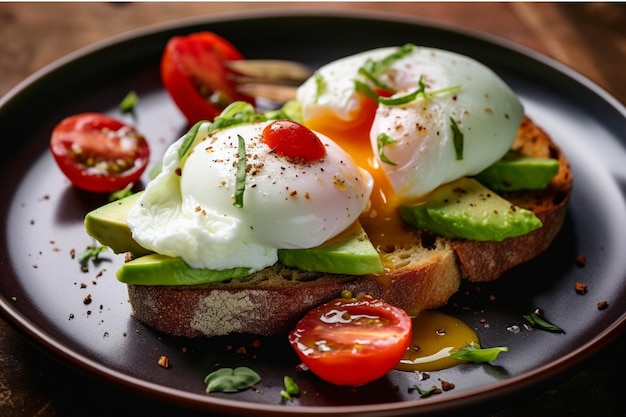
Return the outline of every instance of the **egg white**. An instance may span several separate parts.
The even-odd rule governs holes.
[[[420,77],[426,86],[426,92],[447,91],[426,97],[422,96],[409,103],[398,106],[379,105],[370,131],[370,140],[374,155],[387,174],[397,195],[406,200],[423,196],[441,185],[464,176],[475,175],[503,156],[511,147],[523,115],[523,107],[516,95],[490,68],[468,57],[447,51],[416,46],[411,53],[395,61],[380,78],[397,91],[393,97],[403,96],[418,89]],[[298,90],[297,99],[301,103],[304,121],[332,114],[338,118],[349,122],[356,117],[360,109],[362,97],[355,89],[354,80],[359,78],[358,69],[369,59],[380,61],[398,49],[393,47],[372,50],[335,61],[319,69],[316,76],[306,81]],[[463,136],[463,157],[457,160],[450,118],[455,121]],[[378,135],[385,133],[393,142],[384,146],[385,162],[380,158],[378,150]],[[319,89],[319,78],[323,80],[323,91]]]
[[[308,248],[317,246],[344,230],[356,220],[367,205],[373,186],[373,181],[370,175],[358,167],[340,147],[323,135],[318,136],[328,151],[323,160],[310,163],[295,163],[275,153],[264,143],[261,132],[268,122],[249,125],[236,126],[206,135],[206,128],[197,133],[207,137],[195,146],[180,171],[179,151],[181,139],[170,147],[164,156],[162,173],[149,184],[136,206],[129,212],[127,220],[136,241],[146,248],[168,256],[180,256],[194,268],[223,269],[243,267],[260,270],[277,262],[277,249]],[[237,176],[236,162],[239,157],[238,136],[244,137],[247,163],[246,184],[243,196],[243,208],[233,205]]]

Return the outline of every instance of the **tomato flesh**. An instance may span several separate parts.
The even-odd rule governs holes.
[[[267,125],[264,129],[262,135],[267,145],[279,155],[282,155],[296,161],[312,162],[321,159],[327,154],[324,146],[316,134],[306,127],[294,121],[288,120],[277,120]]]
[[[289,340],[299,357],[310,370],[322,379],[337,385],[354,386],[365,384],[383,376],[395,367],[405,354],[411,340],[412,324],[410,317],[401,309],[368,296],[363,296],[357,299],[335,299],[308,312],[298,323],[296,327],[289,335]]]
[[[144,137],[133,126],[99,113],[83,113],[68,117],[60,122],[53,130],[50,143],[51,151],[60,169],[76,187],[94,192],[110,192],[119,190],[138,180],[147,167],[150,153],[148,144]]]
[[[218,35],[211,32],[198,32],[183,36],[176,36],[171,38],[166,45],[161,60],[161,77],[163,84],[170,96],[189,123],[193,124],[201,120],[213,120],[226,106],[234,101],[243,101],[252,102],[253,99],[236,91],[234,82],[228,77],[233,73],[224,66],[224,61],[238,60],[243,58],[240,52],[230,43]]]

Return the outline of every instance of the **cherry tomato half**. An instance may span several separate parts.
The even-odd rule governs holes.
[[[316,134],[306,127],[296,122],[289,120],[277,120],[267,125],[262,132],[263,137],[267,145],[278,154],[286,156],[296,161],[301,160],[306,162],[310,162],[321,159],[325,156],[326,151],[324,146]]]
[[[240,52],[230,43],[216,34],[209,32],[198,32],[185,36],[175,36],[168,41],[161,59],[161,76],[163,84],[174,102],[187,119],[190,124],[203,120],[212,120],[229,104],[234,101],[245,101],[252,102],[251,98],[236,91],[235,85],[229,78],[230,71],[224,66],[224,61],[243,59]]]
[[[405,354],[411,340],[412,330],[411,318],[401,309],[380,300],[367,296],[363,296],[357,299],[335,299],[308,312],[289,335],[290,343],[306,366],[320,378],[337,385],[355,386],[365,384],[383,376],[395,367]]]
[[[138,180],[148,164],[150,152],[148,144],[143,136],[131,126],[111,117],[98,113],[83,113],[68,117],[60,122],[53,130],[50,145],[52,153],[60,169],[76,187],[95,192],[110,192],[119,190]]]

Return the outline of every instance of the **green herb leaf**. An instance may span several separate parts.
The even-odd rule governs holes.
[[[565,333],[565,331],[559,327],[551,323],[544,318],[536,312],[532,312],[531,314],[522,316],[534,327],[537,327],[549,331],[559,333]]]
[[[298,386],[291,377],[285,375],[284,379],[284,383],[285,389],[280,392],[282,399],[286,401],[292,399],[292,397],[299,396],[300,394],[300,390]]]
[[[182,160],[189,150],[194,142],[197,135],[200,127],[206,121],[200,121],[195,123],[185,135],[182,141],[181,145],[179,149],[179,158]]]
[[[415,390],[420,394],[420,398],[426,398],[436,394],[440,394],[442,392],[440,388],[434,385],[431,388],[427,389],[423,389],[416,385],[416,386],[413,387],[413,390]]]
[[[130,183],[124,188],[120,190],[118,190],[110,194],[108,200],[110,202],[119,200],[129,196],[133,194],[132,189],[134,185],[134,183]]]
[[[385,83],[373,74],[365,69],[366,68],[360,67],[357,74],[361,75],[371,82],[376,86],[383,90],[393,93],[397,91]]]
[[[499,353],[508,351],[508,347],[481,348],[481,346],[473,342],[461,349],[455,350],[450,353],[450,357],[453,358],[470,362],[479,363],[490,362],[494,360],[498,357]]]
[[[384,133],[380,133],[377,137],[377,145],[378,155],[382,162],[391,165],[398,165],[392,161],[388,159],[384,152],[384,146],[395,143],[395,140],[388,135]]]
[[[79,262],[82,264],[86,264],[89,260],[93,259],[94,260],[98,260],[101,253],[105,252],[108,248],[107,246],[97,245],[90,245],[92,246],[87,246],[86,250],[79,257]]]
[[[379,100],[379,96],[376,93],[370,86],[363,82],[355,79],[354,82],[355,87],[355,91],[359,94],[361,94],[370,99],[377,101]]]
[[[221,368],[211,373],[205,377],[204,382],[207,386],[206,393],[217,392],[231,393],[251,388],[261,380],[260,376],[256,372],[249,368],[245,367],[240,367],[236,368]]]
[[[235,194],[234,198],[233,205],[238,208],[243,208],[243,195],[245,190],[246,180],[246,167],[247,163],[246,154],[245,142],[244,138],[240,135],[238,135],[238,158],[236,166],[237,170],[236,177],[236,183]]]
[[[369,59],[367,60],[362,68],[367,72],[374,76],[374,77],[378,77],[385,71],[396,61],[412,53],[415,47],[413,44],[406,44],[401,47],[384,58],[378,61],[376,61]]]
[[[135,108],[139,101],[139,97],[136,92],[131,90],[127,94],[122,100],[119,105],[119,109],[124,113],[128,113],[133,112]]]
[[[325,92],[326,88],[326,82],[323,76],[317,72],[316,72],[314,76],[314,79],[316,88],[315,93],[314,102],[317,103],[320,96]]]
[[[460,130],[455,120],[450,116],[451,129],[453,134],[453,142],[457,161],[458,160],[463,160],[464,136]]]

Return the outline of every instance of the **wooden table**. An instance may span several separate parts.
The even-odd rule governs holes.
[[[354,9],[406,14],[490,33],[531,48],[575,69],[598,84],[623,103],[626,102],[626,6],[622,4],[600,3],[571,4],[529,3],[256,3],[58,3],[54,4],[0,3],[0,95],[4,94],[32,73],[49,63],[77,49],[113,35],[157,23],[195,16],[265,9]],[[146,415],[159,416],[181,415],[176,410],[152,404],[68,370],[37,351],[4,321],[0,320],[0,415],[5,417],[102,416]],[[554,382],[553,386],[528,393],[499,404],[492,404],[484,411],[487,416],[509,416],[566,415],[571,416],[615,416],[624,414],[622,379],[626,361],[626,336],[622,336],[603,351]]]

